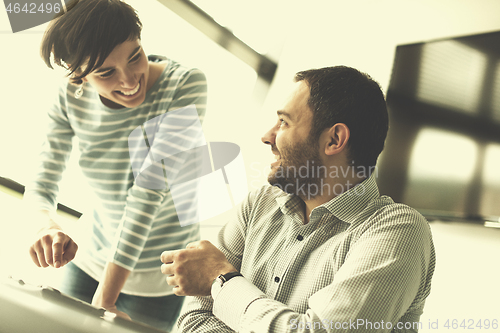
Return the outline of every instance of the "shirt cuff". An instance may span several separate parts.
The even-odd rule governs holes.
[[[214,300],[213,307],[213,313],[218,319],[222,321],[233,330],[238,331],[238,327],[242,317],[251,303],[258,299],[267,297],[264,293],[246,279],[243,277],[238,276],[231,279],[221,287],[218,283],[214,283],[211,290],[211,293]]]

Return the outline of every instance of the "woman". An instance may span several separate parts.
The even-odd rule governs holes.
[[[181,227],[169,186],[150,186],[147,180],[156,177],[140,167],[147,159],[148,151],[169,143],[158,138],[183,137],[181,145],[166,148],[171,154],[172,150],[203,145],[203,138],[196,129],[205,114],[206,100],[206,78],[199,70],[185,68],[171,60],[156,56],[146,57],[140,39],[142,25],[134,9],[120,0],[82,0],[74,2],[49,25],[42,40],[41,51],[44,61],[52,68],[51,61],[70,70],[70,80],[60,88],[57,101],[49,112],[50,122],[39,171],[34,182],[27,187],[24,199],[38,210],[45,226],[38,234],[38,239],[30,248],[30,254],[35,264],[41,267],[52,266],[58,268],[67,265],[62,291],[100,307],[165,330],[171,329],[178,315],[183,299],[174,295],[160,270],[160,255],[163,250],[183,248],[200,237],[197,223]],[[73,262],[78,246],[50,217],[56,203],[59,181],[72,147],[73,135],[78,138],[81,155],[79,165],[99,200],[92,217],[93,225],[92,238],[89,249],[81,249]],[[197,112],[183,114],[183,126],[170,126],[165,117],[188,106]],[[166,157],[159,166],[168,169],[171,161]],[[132,131],[143,128],[139,138],[131,136]],[[183,208],[195,207],[192,198]],[[133,150],[130,143],[135,142],[139,148]],[[194,134],[186,129],[190,126],[195,128]],[[144,181],[139,183],[138,172]]]

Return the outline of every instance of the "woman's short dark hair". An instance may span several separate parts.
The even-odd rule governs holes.
[[[115,47],[127,40],[140,39],[142,24],[136,12],[130,5],[118,0],[71,0],[68,5],[65,14],[62,10],[51,22],[44,35],[41,45],[41,55],[48,67],[53,68],[51,61],[51,53],[54,63],[69,70],[72,84],[81,84],[83,77],[102,65],[105,60]]]
[[[388,129],[388,114],[384,96],[378,83],[368,75],[353,68],[342,66],[337,66],[298,72],[295,77],[295,81],[305,81],[310,89],[309,106],[313,113],[312,128],[310,134],[316,143],[323,131],[337,123],[344,123],[350,129],[350,137],[348,142],[349,156],[354,166],[368,168],[364,170],[373,170],[379,155],[383,149]]]

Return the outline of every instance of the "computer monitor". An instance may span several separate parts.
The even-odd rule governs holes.
[[[500,136],[500,31],[455,37],[397,46],[390,83],[387,92],[387,101],[390,119],[390,126],[385,149],[379,160],[378,181],[382,194],[390,195],[396,201],[405,203],[415,208],[428,218],[476,221],[492,220],[497,222],[500,215]]]

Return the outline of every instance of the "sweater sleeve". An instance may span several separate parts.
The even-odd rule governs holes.
[[[109,261],[129,270],[133,270],[139,259],[147,241],[155,218],[162,202],[171,196],[171,189],[165,175],[176,175],[183,164],[179,159],[179,153],[190,148],[198,146],[205,142],[201,130],[201,121],[205,115],[206,103],[206,76],[200,71],[195,69],[186,72],[175,81],[169,84],[168,90],[174,89],[175,91],[165,113],[146,123],[139,129],[139,135],[148,140],[141,139],[145,144],[142,150],[146,153],[139,158],[140,164],[133,165],[135,181],[128,191],[124,213],[117,231],[114,245],[111,249]],[[183,115],[179,110],[195,111]],[[200,130],[195,133],[190,132],[194,126]],[[180,209],[176,206],[177,216]]]
[[[49,119],[46,134],[38,162],[36,174],[26,185],[26,189],[24,195],[24,200],[29,206],[37,209],[54,211],[56,207],[59,188],[58,184],[66,167],[66,163],[70,155],[72,148],[72,140],[74,133],[70,124],[66,111],[66,85],[62,85],[59,89],[56,99],[48,114]]]

